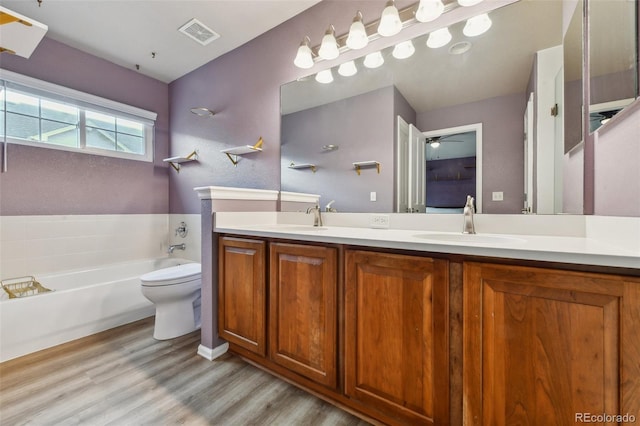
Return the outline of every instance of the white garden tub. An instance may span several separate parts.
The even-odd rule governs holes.
[[[90,269],[36,276],[36,280],[44,286],[54,291],[26,297],[10,299],[4,290],[0,289],[0,357],[0,362],[5,361],[121,325],[154,315],[156,307],[141,294],[139,277],[148,272],[163,268],[192,262],[184,259],[162,258],[118,263]]]

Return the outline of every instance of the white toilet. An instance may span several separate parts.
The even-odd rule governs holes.
[[[153,338],[160,340],[172,339],[199,329],[201,325],[201,263],[188,263],[158,270],[140,276],[142,294],[156,306],[155,324]]]

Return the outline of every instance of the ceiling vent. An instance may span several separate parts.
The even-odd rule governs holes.
[[[201,22],[194,18],[182,26],[178,31],[186,35],[200,44],[204,46],[208,44],[221,36],[206,26]]]

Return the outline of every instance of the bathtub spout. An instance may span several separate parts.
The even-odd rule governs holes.
[[[184,250],[186,249],[185,243],[180,244],[170,245],[168,248],[168,253],[171,254],[172,254],[175,249]]]

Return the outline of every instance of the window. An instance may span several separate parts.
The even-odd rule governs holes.
[[[6,142],[49,148],[66,150],[146,161],[152,161],[153,156],[152,146],[156,114],[133,107],[6,71],[0,70],[0,135]]]

